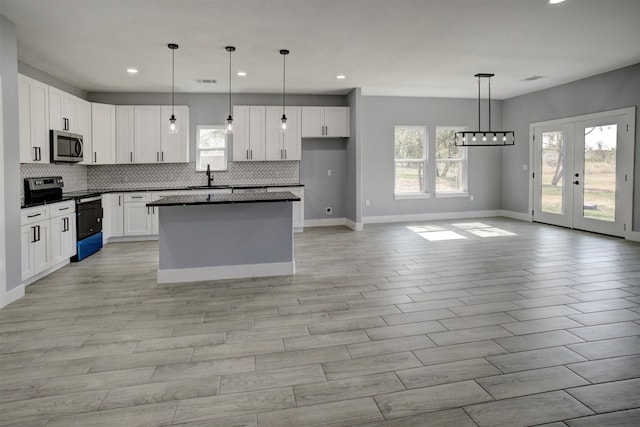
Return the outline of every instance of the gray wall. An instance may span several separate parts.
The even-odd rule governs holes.
[[[345,145],[345,140],[330,138],[332,139],[303,139],[302,146],[302,159],[300,167],[301,183],[305,185],[305,219],[343,218],[346,214],[345,201],[345,187],[347,164]],[[332,215],[326,215],[326,207],[332,207]],[[327,170],[331,170],[331,176],[327,175]]]
[[[300,180],[305,186],[305,219],[341,217],[345,215],[344,185],[346,165],[344,143],[338,140],[323,140],[317,141],[304,139],[302,143],[302,159],[300,168],[301,174]],[[190,161],[195,163],[196,125],[223,125],[228,113],[228,94],[189,94],[179,93],[175,95],[175,105],[188,105],[190,109]],[[89,92],[88,97],[89,101],[120,105],[145,105],[170,104],[170,93],[117,93]],[[287,105],[347,106],[346,96],[298,95],[288,95],[286,99]],[[232,97],[233,105],[281,105],[282,99],[279,94],[237,94]],[[333,207],[333,214],[329,216],[324,213],[325,206]],[[332,169],[332,177],[327,177],[326,169]]]
[[[503,122],[505,128],[516,131],[517,139],[515,146],[503,149],[502,193],[502,205],[503,209],[524,213],[528,212],[529,186],[529,172],[522,171],[522,164],[529,164],[529,153],[531,137],[529,133],[529,123],[568,117],[640,105],[640,63],[631,66],[576,81],[563,85],[505,100],[503,104]],[[640,129],[637,108],[636,113],[636,135],[634,195],[634,230],[640,230],[640,150],[637,145],[640,140]]]
[[[391,97],[364,96],[363,100],[362,123],[362,200],[370,200],[370,206],[363,207],[362,217],[413,214],[490,210],[501,209],[501,186],[502,148],[494,147],[469,147],[468,152],[468,187],[475,200],[471,201],[467,198],[441,198],[402,200],[394,200],[394,129],[395,125],[426,126],[465,126],[470,130],[478,129],[477,100],[466,99]],[[501,129],[502,101],[492,101],[492,129]],[[486,118],[486,113],[483,105],[483,113]]]
[[[0,208],[4,209],[5,219],[6,284],[7,291],[18,287],[21,283],[21,256],[20,251],[16,249],[16,242],[20,242],[20,189],[19,148],[18,92],[17,73],[17,41],[15,24],[0,14],[0,74],[2,81],[4,140],[4,175],[0,180],[0,185],[4,185],[5,203]]]
[[[58,89],[84,99],[87,99],[87,92],[61,80],[47,73],[33,67],[25,63],[18,61],[18,71],[19,73],[32,78],[46,84],[57,88]]]

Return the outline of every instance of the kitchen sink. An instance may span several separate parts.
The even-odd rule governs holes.
[[[215,185],[209,186],[203,185],[205,186],[191,186],[187,188],[192,189],[226,189],[231,188],[227,185]]]

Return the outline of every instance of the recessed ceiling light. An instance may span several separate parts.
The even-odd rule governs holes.
[[[242,77],[246,77],[247,75],[247,73],[243,71],[238,71],[237,74],[237,76]]]
[[[566,0],[549,0],[549,4],[558,4],[563,2]]]
[[[338,79],[346,79],[346,75],[342,74],[340,74],[335,77]]]
[[[138,73],[138,69],[134,68],[128,68],[126,69],[127,73],[132,74],[136,74]]]

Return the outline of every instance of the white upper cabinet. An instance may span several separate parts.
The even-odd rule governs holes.
[[[178,133],[172,135],[169,131],[169,119],[171,115],[171,106],[134,106],[134,146],[133,155],[134,163],[187,163],[189,146],[189,106],[174,106],[178,127]]]
[[[156,163],[160,161],[160,106],[135,106],[134,111],[135,122],[134,131],[134,157],[135,163]]]
[[[349,137],[350,133],[350,128],[349,119],[350,111],[349,107],[302,107],[301,128],[301,135],[303,138],[308,137]]]
[[[233,145],[233,162],[246,161],[261,161],[265,160],[265,120],[266,108],[263,106],[234,106],[233,110],[234,122]]]
[[[134,106],[115,106],[116,136],[115,140],[116,148],[116,163],[121,164],[127,164],[134,163]]]
[[[18,75],[19,130],[20,152],[20,163],[49,163],[50,159],[49,150],[49,122],[48,111],[49,107],[48,102],[48,86],[42,83],[22,75]]]
[[[265,156],[266,160],[301,160],[301,123],[300,119],[301,111],[301,107],[285,107],[285,114],[287,117],[287,128],[285,133],[281,132],[281,125],[282,107],[272,106],[266,107],[266,133]]]
[[[74,96],[49,85],[49,120],[51,129],[65,131],[79,134],[83,126],[78,122],[77,112],[78,104],[88,102]]]
[[[92,151],[93,153],[92,140],[92,110],[90,102],[78,99],[75,108],[75,119],[77,133],[83,136],[83,161],[78,164],[87,165],[93,164]]]
[[[166,163],[187,163],[189,160],[189,108],[186,106],[177,106],[173,107],[173,112],[176,118],[176,124],[178,127],[178,132],[174,134],[169,132],[169,120],[172,113],[172,106],[161,106],[161,138],[160,161]]]
[[[107,104],[91,103],[92,131],[92,143],[91,164],[115,164],[115,135],[116,131],[115,122],[115,106]],[[85,148],[85,156],[87,152]]]

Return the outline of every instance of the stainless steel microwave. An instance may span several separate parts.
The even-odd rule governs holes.
[[[50,130],[50,158],[51,163],[75,163],[83,161],[83,136],[62,131],[54,130]]]

